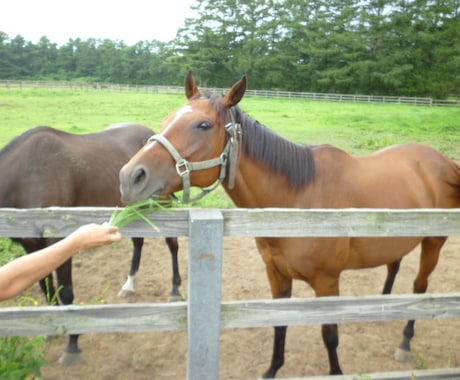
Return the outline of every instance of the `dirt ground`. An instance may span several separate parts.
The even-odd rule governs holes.
[[[67,343],[67,337],[61,337],[50,342],[47,355],[50,365],[42,370],[44,379],[126,380],[186,379],[187,336],[185,331],[175,332],[89,334],[79,337],[84,359],[79,365],[66,367],[57,362]],[[361,324],[344,324],[339,326],[340,338],[339,355],[344,373],[360,373],[460,366],[460,320],[441,319],[416,322],[416,336],[413,340],[413,347],[416,352],[416,361],[409,363],[399,363],[393,359],[394,350],[400,342],[404,321]],[[131,257],[131,242],[126,239],[116,245],[80,254],[74,259],[74,287],[76,304],[96,304],[101,297],[106,303],[121,303],[127,301],[116,296],[126,279]],[[223,300],[259,299],[271,297],[263,263],[251,238],[226,238],[224,243]],[[221,379],[258,379],[268,367],[271,356],[273,328],[223,330],[221,336]],[[285,365],[278,373],[278,378],[323,375],[328,374],[328,362],[318,324],[288,328]],[[145,244],[135,295],[128,302],[165,302],[169,300],[171,278],[170,257],[163,239],[148,239]],[[429,291],[433,293],[459,292],[460,278],[457,271],[460,266],[460,237],[453,237],[447,241],[437,268],[431,277]],[[345,272],[341,281],[342,295],[380,294],[387,268],[381,268]],[[393,293],[410,293],[418,264],[418,249],[405,258],[395,284]],[[182,292],[187,295],[187,275],[188,239],[180,238],[180,262],[183,281]],[[293,297],[311,297],[313,293],[307,284],[295,281]],[[37,285],[30,291],[36,297],[42,299]]]

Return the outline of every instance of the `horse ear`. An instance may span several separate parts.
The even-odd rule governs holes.
[[[244,95],[247,87],[247,81],[246,76],[243,76],[238,82],[233,85],[229,92],[225,95],[224,100],[226,107],[229,108],[234,106],[240,102]]]
[[[187,99],[191,98],[199,92],[199,90],[194,77],[191,70],[190,70],[187,75],[185,79],[185,91]]]

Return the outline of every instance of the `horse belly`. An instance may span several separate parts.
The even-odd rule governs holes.
[[[320,270],[331,275],[338,275],[345,267],[347,260],[348,245],[349,238],[275,238],[264,240],[269,243],[265,252],[264,260],[267,264],[267,259],[284,275],[293,279],[303,280],[311,284],[315,277],[318,270]]]
[[[401,238],[387,237],[381,238],[354,238],[350,240],[349,263],[348,261],[347,269],[355,269],[376,267],[397,261],[410,252],[424,239],[420,237],[405,237]]]

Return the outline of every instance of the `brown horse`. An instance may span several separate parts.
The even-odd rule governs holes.
[[[189,72],[185,85],[187,104],[165,118],[160,134],[153,137],[123,168],[120,174],[123,201],[129,203],[157,194],[170,194],[183,188],[187,194],[189,186],[207,187],[217,181],[221,181],[227,193],[238,207],[253,208],[275,207],[292,208],[455,208],[460,206],[460,167],[453,161],[431,148],[417,144],[392,146],[365,157],[354,157],[339,149],[328,145],[315,146],[299,145],[277,135],[241,111],[238,105],[246,90],[246,77],[242,77],[223,98],[200,93],[193,76]],[[269,238],[257,237],[256,243],[265,263],[273,297],[291,297],[292,279],[300,279],[311,285],[318,297],[339,295],[339,279],[342,270],[376,267],[384,264],[396,272],[401,258],[421,243],[420,269],[414,283],[414,292],[423,293],[427,290],[428,277],[435,267],[446,237],[431,237],[385,238]],[[342,374],[337,353],[338,341],[338,329],[336,324],[322,325],[322,337],[328,353],[331,374]],[[274,377],[284,362],[286,326],[275,327],[275,333],[272,362],[264,377]],[[414,333],[414,321],[408,321],[400,348],[410,352],[410,340]],[[391,290],[391,281],[385,285],[384,293]]]
[[[68,133],[48,127],[39,127],[31,129],[13,140],[0,152],[0,207],[30,208],[56,206],[121,206],[118,171],[146,142],[155,133],[149,128],[142,125],[124,123],[112,126],[102,132],[82,135]],[[56,270],[59,291],[58,297],[62,304],[71,304],[74,298],[72,284],[71,259]],[[133,255],[127,283],[123,287],[124,292],[134,291],[134,279],[139,267],[144,238],[133,238]],[[177,262],[178,245],[177,238],[166,238],[172,256],[173,268],[173,296],[180,296],[179,288],[181,281]],[[78,334],[70,337],[68,346],[60,361],[65,364],[71,364],[79,360]],[[20,243],[28,253],[33,252],[55,242],[57,240],[42,238],[13,239]],[[55,299],[56,292],[52,275],[39,282],[48,299]]]

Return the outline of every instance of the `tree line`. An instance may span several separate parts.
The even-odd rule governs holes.
[[[166,43],[156,40],[142,41],[130,46],[121,41],[91,38],[86,40],[70,39],[60,47],[44,36],[35,44],[27,41],[20,35],[12,37],[0,31],[0,79],[25,79],[70,80],[136,84],[181,85],[187,70],[192,69],[202,85],[210,87],[229,87],[243,74],[247,74],[251,89],[262,89],[315,92],[410,96],[428,96],[438,98],[460,95],[460,0],[197,0],[195,7],[197,17],[187,18],[174,39]]]

